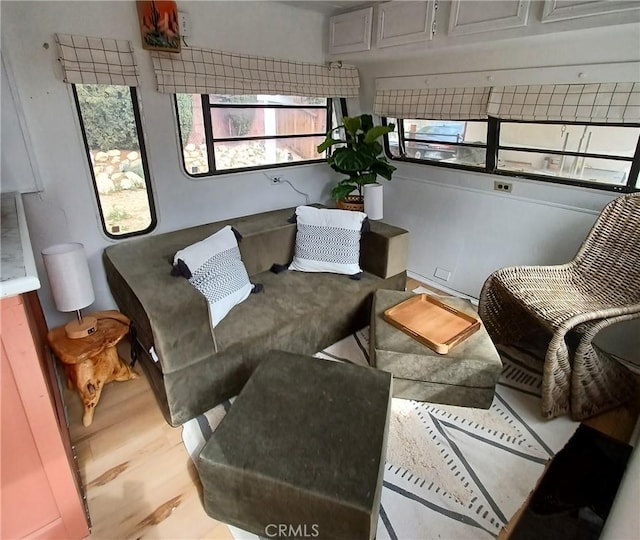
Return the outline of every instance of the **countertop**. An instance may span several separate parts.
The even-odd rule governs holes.
[[[38,276],[26,222],[21,195],[16,193],[2,193],[1,198],[1,214],[0,227],[1,231],[0,248],[1,255],[0,266],[0,298],[8,297],[39,289],[41,285]]]

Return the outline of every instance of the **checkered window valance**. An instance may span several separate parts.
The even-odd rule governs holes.
[[[466,88],[395,89],[378,90],[375,98],[374,111],[377,115],[395,118],[403,118],[435,120],[474,120],[487,118],[487,107],[491,87],[468,87]]]
[[[493,87],[489,99],[488,114],[506,120],[595,122],[616,123],[640,123],[640,83],[628,83],[565,84]]]
[[[71,84],[95,84],[139,86],[139,75],[131,42],[127,40],[122,40],[62,34],[56,34],[60,62],[63,70],[64,82]]]
[[[187,48],[176,54],[156,52],[152,53],[154,68],[156,73],[159,93],[180,93],[197,94],[210,93],[244,95],[259,94],[307,96],[311,97],[357,97],[359,93],[359,75],[356,68],[303,63],[196,48]]]

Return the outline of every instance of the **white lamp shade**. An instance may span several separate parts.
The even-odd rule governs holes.
[[[51,246],[42,251],[43,258],[55,303],[58,310],[64,312],[78,311],[92,304],[95,298],[87,261],[83,245],[79,243],[68,243]]]
[[[376,184],[367,184],[363,186],[364,192],[364,211],[370,220],[378,220],[383,218],[383,185],[375,183]]]

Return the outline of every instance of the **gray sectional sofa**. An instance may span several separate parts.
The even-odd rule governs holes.
[[[369,323],[373,291],[381,288],[405,290],[408,237],[408,231],[379,222],[371,222],[371,230],[362,234],[361,247],[362,278],[356,281],[344,275],[287,271],[277,274],[269,271],[273,264],[286,264],[291,261],[295,245],[296,225],[288,221],[296,209],[288,208],[126,241],[105,249],[103,258],[109,285],[120,310],[133,321],[142,364],[147,373],[168,423],[179,425],[239,393],[258,364],[274,349],[301,354],[312,354]],[[253,295],[233,309],[215,328],[217,353],[211,335],[206,299],[185,279],[170,276],[172,257],[179,250],[211,235],[226,225],[232,225],[243,237],[240,246],[242,258],[252,282],[263,284],[263,292]]]

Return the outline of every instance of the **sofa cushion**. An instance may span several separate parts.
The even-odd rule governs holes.
[[[244,302],[233,309],[216,329],[219,352],[215,355],[211,346],[208,355],[196,358],[185,358],[175,354],[162,359],[164,368],[163,381],[166,392],[166,400],[171,412],[170,424],[177,425],[238,393],[264,357],[264,352],[271,349],[285,350],[297,354],[310,355],[336,342],[368,324],[373,293],[377,288],[402,289],[407,276],[403,273],[384,280],[365,272],[359,282],[329,273],[311,273],[289,272],[278,274],[266,272],[254,277],[266,287],[264,294],[252,295]],[[177,350],[183,349],[182,340],[176,344]]]
[[[361,270],[359,263],[360,253],[360,242],[362,225],[366,217],[365,213],[333,209],[322,209],[305,206],[301,206],[296,209],[297,231],[294,258],[288,269],[306,272],[326,272],[351,275],[359,274]]]
[[[182,272],[186,272],[190,283],[206,298],[209,304],[209,314],[212,327],[216,326],[229,312],[232,308],[246,299],[249,295],[253,287],[241,258],[235,234],[230,226],[225,226],[221,230],[206,238],[176,252],[174,259],[174,269],[178,268]]]
[[[278,530],[277,524],[306,524],[307,532],[304,536],[332,539],[368,540],[376,536],[391,403],[391,375],[378,370],[274,351],[264,353],[265,359],[257,369],[199,455],[198,468],[203,487],[203,499],[206,512],[216,519],[235,525],[259,535],[285,537],[270,532]]]

